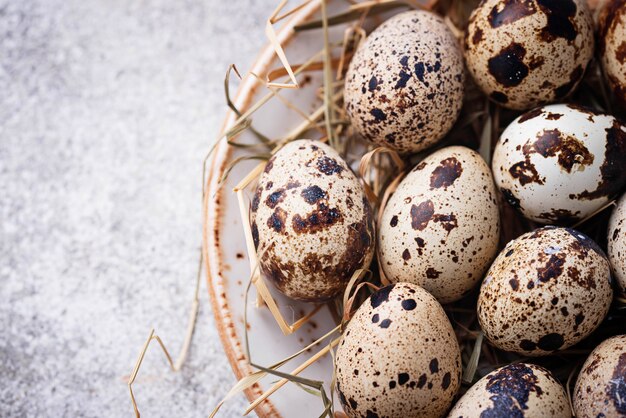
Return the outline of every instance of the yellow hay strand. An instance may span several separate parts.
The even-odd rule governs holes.
[[[467,366],[463,374],[462,381],[469,384],[473,381],[480,358],[481,354],[484,334],[481,332],[479,332],[476,338],[472,353]]]
[[[276,54],[287,72],[292,83],[277,83],[268,81],[268,85],[272,87],[285,88],[299,88],[298,82],[281,45],[277,38],[277,35],[274,29],[274,25],[283,19],[300,10],[309,4],[311,0],[306,1],[285,14],[279,16],[280,12],[282,11],[288,0],[282,0],[279,4],[266,23],[265,33],[269,41],[272,45]]]
[[[340,342],[340,338],[335,338],[329,345],[324,347],[314,355],[292,371],[290,374],[296,376],[311,365],[327,354],[334,347]],[[283,378],[266,391],[253,402],[249,406],[244,412],[244,416],[249,414],[253,410],[261,403],[287,383],[289,379]]]
[[[184,340],[176,362],[174,362],[170,354],[162,340],[159,336],[155,334],[155,330],[151,329],[147,340],[141,350],[135,365],[127,383],[131,400],[136,418],[140,418],[140,414],[132,387],[136,379],[144,358],[152,341],[156,340],[163,352],[172,371],[175,372],[179,371],[185,363],[194,332],[199,308],[199,291],[203,261],[203,256],[201,251],[200,259],[196,281],[195,290]]]
[[[338,145],[335,133],[332,124],[335,119],[335,104],[332,98],[334,93],[332,85],[334,80],[332,74],[332,58],[331,54],[328,30],[328,19],[326,5],[327,0],[321,0],[321,7],[324,49],[324,68],[323,66],[324,81],[323,85],[324,89],[324,113],[326,125],[327,136],[328,136],[330,145],[337,149]]]
[[[365,154],[361,159],[359,165],[359,172],[360,176],[363,180],[363,184],[365,192],[369,200],[374,204],[378,204],[378,197],[366,179],[366,175],[370,166],[373,157],[379,154],[389,154],[398,171],[403,171],[405,167],[404,162],[397,152],[387,147],[378,147],[373,150]]]

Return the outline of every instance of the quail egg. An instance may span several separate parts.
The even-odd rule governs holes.
[[[601,61],[604,71],[606,77],[615,94],[617,101],[624,107],[626,107],[626,1],[622,0],[610,0],[606,2],[600,14],[599,21],[599,36],[598,36]]]
[[[416,152],[425,149],[440,140],[451,128],[458,116],[462,105],[464,88],[464,70],[462,54],[457,41],[440,16],[426,11],[409,11],[392,17],[371,33],[357,51],[350,64],[346,75],[344,92],[345,108],[352,125],[360,135],[377,144],[386,146],[402,153]]]
[[[537,418],[571,418],[571,411],[567,395],[564,388],[549,371],[542,367],[533,364],[520,362],[511,364],[498,369],[488,374],[471,387],[457,403],[449,414],[447,418],[477,418],[502,417]]]
[[[623,195],[619,200],[610,218],[607,237],[608,237],[608,257],[613,269],[614,276],[621,292],[626,295],[626,195]]]
[[[260,271],[267,278],[284,294],[294,299],[306,301],[320,301],[327,300],[342,292],[355,271],[362,268],[367,268],[373,256],[375,239],[371,209],[358,179],[334,149],[318,141],[298,140],[285,145],[268,162],[259,180],[251,207],[251,225],[252,235],[259,259]]]
[[[595,418],[600,417],[609,418],[626,416],[626,334],[607,339],[594,349],[585,362],[579,374],[573,394],[573,408],[577,418]]]
[[[491,266],[481,286],[477,308],[479,321],[487,339],[498,348],[530,356],[539,356],[570,347],[583,339],[596,329],[607,314],[613,295],[611,284],[609,263],[604,253],[591,239],[579,232],[568,228],[545,227],[528,233],[508,243]]]
[[[413,282],[432,293],[442,304],[458,300],[475,286],[497,254],[499,237],[499,214],[494,183],[488,166],[477,152],[464,147],[452,146],[436,151],[421,162],[404,178],[385,207],[379,227],[379,261],[387,278],[392,282]]]
[[[363,417],[441,417],[446,413],[460,385],[461,365],[460,349],[452,327],[443,309],[433,296],[417,285],[406,283],[400,283],[380,289],[361,305],[347,326],[336,354],[337,391],[345,412],[350,418]]]
[[[594,113],[585,109],[571,105],[560,104],[538,108],[524,114],[511,123],[502,134],[494,150],[492,165],[495,180],[508,202],[515,207],[527,218],[539,223],[570,224],[587,217],[605,205],[626,186],[626,128],[613,116]]]
[[[522,110],[561,99],[573,91],[582,78],[593,55],[594,45],[593,20],[585,0],[483,0],[471,14],[465,40],[465,57],[468,68],[479,87],[494,101],[508,108]]]

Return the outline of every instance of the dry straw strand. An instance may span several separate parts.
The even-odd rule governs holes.
[[[273,25],[305,7],[311,0],[304,2],[290,11],[282,15],[279,15],[287,3],[287,0],[282,0],[279,4],[266,23],[265,32],[268,39],[272,45],[276,54],[288,73],[291,83],[282,83],[268,82],[268,85],[272,87],[287,88],[298,88],[299,86],[298,82],[286,56],[283,48],[278,39]]]
[[[328,26],[332,26],[349,22],[360,18],[365,10],[370,15],[377,15],[394,9],[410,7],[405,2],[401,1],[389,1],[389,2],[372,5],[365,9],[361,8],[355,8],[357,9],[348,8],[346,11],[334,16],[327,18]],[[294,29],[296,32],[321,28],[323,25],[322,19],[310,22],[306,22],[295,26]]]
[[[336,149],[338,145],[334,128],[333,130],[332,124],[335,118],[335,103],[332,99],[333,95],[332,59],[329,39],[327,13],[326,6],[327,0],[321,0],[321,7],[324,49],[324,57],[323,76],[324,82],[323,86],[324,96],[324,114],[325,118],[327,135],[329,139],[329,143]]]
[[[188,323],[183,344],[176,362],[175,363],[165,345],[159,336],[155,334],[155,330],[151,329],[149,336],[141,350],[135,365],[127,383],[131,400],[136,417],[139,418],[140,415],[132,387],[136,379],[144,358],[151,342],[156,339],[163,352],[172,371],[177,372],[182,368],[187,356],[194,332],[199,308],[199,291],[203,262],[204,257],[201,250],[194,295],[190,311]]]
[[[330,352],[330,350],[340,342],[340,338],[336,338],[328,345],[323,348],[299,366],[293,370],[290,374],[296,376],[311,365]],[[287,383],[289,381],[286,377],[275,383],[275,384],[258,398],[250,404],[248,408],[244,411],[244,415],[248,415],[252,410]]]
[[[371,166],[372,159],[377,155],[382,154],[388,154],[394,164],[397,171],[402,172],[405,167],[404,161],[402,159],[396,151],[386,147],[381,146],[365,154],[361,159],[359,165],[359,175],[363,180],[363,184],[366,194],[372,203],[377,204],[379,198],[367,181],[365,180],[368,176],[366,175],[368,170]]]
[[[483,332],[479,332],[476,338],[472,353],[469,360],[465,370],[463,374],[462,381],[465,383],[472,383],[478,366],[481,354],[484,335]]]

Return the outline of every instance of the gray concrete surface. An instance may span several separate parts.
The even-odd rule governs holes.
[[[133,416],[124,378],[129,372],[152,325],[175,353],[181,344],[190,303],[201,236],[200,162],[224,115],[222,80],[227,65],[234,62],[245,71],[262,45],[264,19],[273,9],[275,1],[163,0],[0,0],[0,416],[95,417]],[[201,290],[202,301],[197,330],[187,365],[179,374],[169,373],[162,355],[155,347],[148,354],[135,390],[144,417],[204,417],[234,381],[215,330],[204,283]],[[237,416],[245,403],[242,396],[226,405],[221,416]]]

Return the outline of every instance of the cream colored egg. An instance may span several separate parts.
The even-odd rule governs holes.
[[[582,78],[593,55],[594,47],[593,20],[585,0],[483,0],[471,15],[465,39],[465,57],[468,68],[475,81],[490,98],[505,107],[521,110],[532,108],[538,105],[562,99],[574,90]]]
[[[488,418],[492,417],[547,418],[570,418],[572,414],[567,395],[563,386],[549,371],[542,367],[533,364],[520,362],[511,364],[498,369],[488,374],[471,387],[457,403],[449,414],[447,418]]]
[[[443,416],[450,406],[460,384],[461,370],[461,360],[459,346],[452,327],[441,305],[427,292],[418,286],[407,283],[400,283],[382,288],[361,305],[346,328],[336,355],[337,390],[345,412],[352,418],[361,417],[414,417],[431,418]]]
[[[626,109],[626,1],[622,0],[607,0],[600,14],[599,21],[599,33],[598,37],[601,61],[605,75],[613,91],[618,102]]]
[[[607,238],[608,242],[608,254],[609,260],[613,269],[614,276],[621,292],[626,295],[626,195],[623,195],[619,200],[612,214],[609,222]]]
[[[577,380],[573,395],[573,407],[577,418],[595,418],[599,417],[614,418],[626,416],[626,334],[607,339],[593,350],[582,367]]]
[[[424,287],[442,303],[458,300],[476,285],[497,253],[499,236],[499,213],[496,198],[496,191],[489,168],[479,154],[465,147],[453,146],[436,151],[421,162],[404,178],[385,207],[379,229],[379,260],[386,276],[392,282],[412,282]]]
[[[371,210],[358,179],[334,149],[318,141],[298,140],[285,145],[268,162],[259,180],[251,208],[251,229],[259,260],[261,273],[286,295],[295,299],[307,301],[324,301],[342,292],[355,271],[362,268],[367,268],[373,256],[375,242]]]
[[[492,163],[495,180],[508,202],[519,210],[525,217],[537,222],[570,225],[589,216],[604,206],[626,186],[626,128],[610,115],[596,114],[585,109],[570,105],[560,104],[535,109],[514,120],[503,132],[495,148]]]
[[[450,129],[459,115],[463,100],[464,74],[463,58],[458,43],[442,18],[433,13],[424,11],[411,11],[399,14],[388,20],[370,34],[365,42],[361,45],[350,63],[345,79],[344,97],[346,110],[353,127],[364,137],[377,144],[392,148],[402,153],[416,152],[425,149],[440,140]]]
[[[608,260],[597,244],[580,232],[567,228],[545,227],[528,233],[508,243],[491,266],[481,286],[477,308],[479,322],[488,340],[498,348],[530,356],[540,356],[570,347],[583,339],[598,327],[607,314],[613,295]]]

